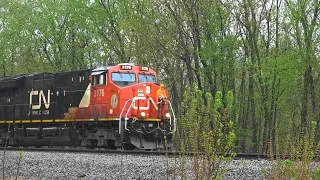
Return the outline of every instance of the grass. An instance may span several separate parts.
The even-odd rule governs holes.
[[[317,123],[314,121],[311,122],[311,129],[309,132],[306,128],[302,129],[298,139],[296,139],[291,135],[292,129],[291,123],[289,124],[284,149],[282,153],[279,150],[279,144],[277,140],[277,131],[276,134],[275,153],[270,139],[268,152],[270,159],[272,163],[272,171],[270,177],[265,177],[268,178],[277,180],[288,179],[299,179],[303,180],[310,179],[320,179],[320,167],[314,167],[315,160],[317,160],[315,154],[319,155],[320,149],[320,141],[316,145],[315,136],[316,127]],[[276,159],[273,158],[274,154],[277,154]],[[279,155],[280,153],[284,155],[281,158]]]
[[[2,179],[5,180],[5,172],[6,156],[6,149],[8,145],[8,141],[10,132],[10,125],[12,124],[8,124],[8,130],[6,136],[4,147],[2,161]],[[15,179],[17,180],[19,176],[19,173],[21,161],[23,158],[23,151],[20,151],[19,154],[17,165],[17,170]]]
[[[6,136],[7,136],[5,140],[4,150],[3,153],[2,168],[2,174],[3,180],[5,180],[5,169],[6,155],[6,149],[8,142],[10,130],[10,123],[8,126],[8,130]]]

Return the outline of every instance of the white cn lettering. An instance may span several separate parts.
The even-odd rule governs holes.
[[[35,92],[32,88],[32,91],[30,93],[30,106],[31,104],[33,111],[34,109],[36,110],[41,108],[41,103],[43,100],[43,105],[44,103],[46,109],[49,109],[50,105],[50,90],[48,90],[47,99],[45,96],[43,90],[40,90],[40,93],[37,89]],[[36,96],[37,94],[39,98],[38,104],[36,105],[32,105],[32,96]]]

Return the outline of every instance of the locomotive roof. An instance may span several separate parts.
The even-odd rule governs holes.
[[[0,77],[0,89],[11,88],[18,87],[20,86],[22,81],[25,76],[24,74],[19,74],[21,75],[12,76],[8,76]]]
[[[17,80],[25,77],[27,75],[23,74],[19,74],[21,75],[11,76],[4,76],[0,77],[0,81],[8,81]]]
[[[102,66],[104,67],[99,67],[92,70],[92,72],[101,71],[105,71],[114,66]]]
[[[36,72],[28,74],[21,74],[13,76],[0,76],[0,80],[1,82],[12,81],[18,80],[22,78],[33,76],[45,76],[43,77],[49,76],[53,76],[56,74],[61,74],[73,72],[90,71],[94,74],[99,73],[101,73],[101,71],[106,71],[112,67],[116,66],[117,65],[121,65],[128,64],[133,65],[135,64],[127,63],[121,63],[119,64],[109,64],[105,66],[100,67],[93,69],[82,69],[78,70],[64,71],[60,71],[55,73],[45,72]]]
[[[51,76],[51,77],[55,75],[53,73],[43,72],[34,72],[36,73],[26,74],[21,74],[13,76],[4,76],[0,77],[0,82],[16,81],[27,77],[31,77],[33,76],[40,77],[38,76],[46,77]]]
[[[26,77],[35,76],[41,76],[39,75],[45,76],[52,75],[50,76],[54,75],[54,73],[44,72],[33,72],[35,73],[27,74]]]
[[[86,71],[90,71],[93,69],[88,68],[87,69],[83,69],[73,70],[63,71],[59,71],[53,74],[63,74],[68,73],[81,72]]]
[[[108,70],[110,68],[114,66],[102,66],[104,67],[99,67],[92,70],[92,75],[97,75],[103,72]]]
[[[0,81],[6,81],[17,80],[25,77],[38,76],[45,76],[43,77],[50,76],[54,76],[55,74],[66,73],[75,72],[90,71],[90,69],[83,69],[79,70],[65,71],[60,71],[55,73],[45,72],[36,72],[28,74],[21,74],[13,76],[0,76]]]

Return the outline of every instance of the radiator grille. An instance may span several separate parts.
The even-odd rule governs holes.
[[[107,108],[106,105],[102,105],[101,108],[100,112],[101,110],[101,115],[100,113],[101,117],[106,117],[107,114],[106,111]]]

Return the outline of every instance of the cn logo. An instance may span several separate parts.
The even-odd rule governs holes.
[[[49,109],[50,105],[50,90],[48,90],[47,97],[47,99],[45,96],[43,90],[38,91],[37,89],[36,91],[32,89],[32,91],[30,93],[30,105],[31,105],[33,110],[37,110],[41,108],[42,101],[43,103],[44,104],[46,109]],[[32,99],[33,97],[31,96],[38,96],[39,100],[38,99],[38,104],[36,105],[32,105]]]

